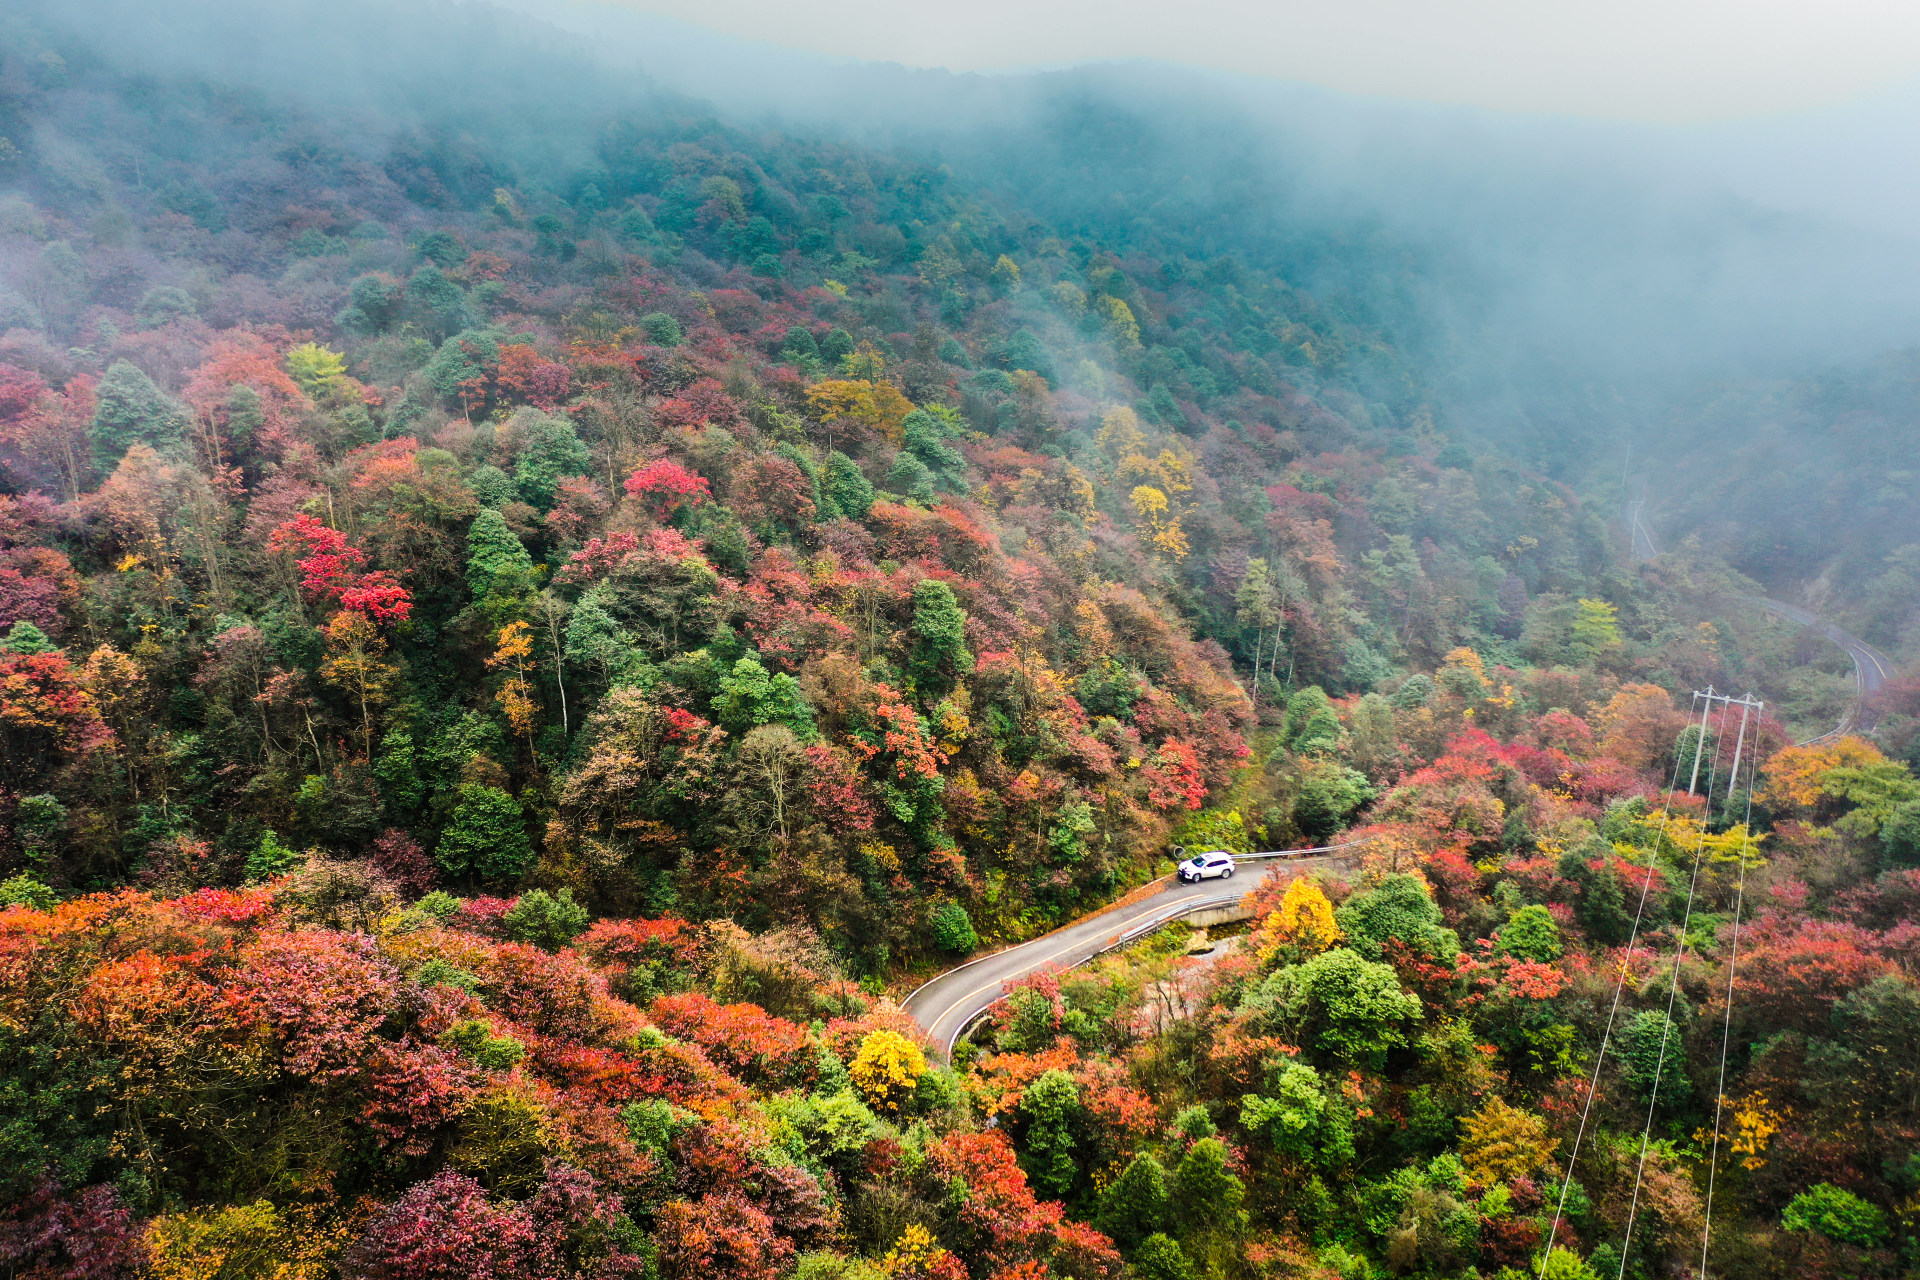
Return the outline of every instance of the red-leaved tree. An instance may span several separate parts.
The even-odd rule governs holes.
[[[120,1280],[140,1274],[146,1259],[138,1229],[114,1190],[104,1185],[87,1187],[67,1195],[53,1179],[44,1175],[34,1180],[27,1193],[0,1210],[0,1274],[25,1280]]]
[[[784,1274],[794,1252],[792,1244],[774,1231],[771,1219],[736,1191],[708,1194],[697,1201],[675,1200],[662,1207],[657,1216],[655,1240],[661,1280],[774,1280]]]
[[[341,1255],[337,1269],[344,1280],[519,1280],[534,1252],[535,1232],[530,1216],[519,1207],[494,1205],[474,1179],[449,1169],[413,1187],[371,1223],[359,1241]]]
[[[640,500],[649,514],[657,520],[665,520],[682,506],[696,506],[712,496],[708,480],[672,461],[663,459],[648,464],[629,475],[623,486],[628,495]]]

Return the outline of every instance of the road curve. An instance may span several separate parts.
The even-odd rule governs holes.
[[[1854,707],[1836,728],[1808,742],[1822,742],[1842,735],[1854,729],[1871,729],[1878,718],[1871,699],[1895,673],[1894,663],[1877,649],[1804,608],[1768,598],[1746,597],[1749,601],[1770,612],[1780,615],[1818,632],[1847,652],[1854,665],[1856,689]]]
[[[1854,665],[1856,691],[1853,706],[1834,729],[1798,744],[1804,746],[1828,741],[1854,731],[1872,729],[1878,718],[1872,698],[1896,672],[1893,662],[1877,649],[1805,608],[1770,598],[1754,596],[1735,597],[1815,630],[1846,651]],[[1628,517],[1631,551],[1636,562],[1656,558],[1660,553],[1650,531],[1640,518],[1644,499],[1631,504]]]
[[[978,1017],[1001,998],[1004,984],[1047,968],[1071,968],[1171,920],[1207,907],[1236,904],[1272,874],[1296,875],[1302,867],[1327,867],[1346,860],[1334,849],[1297,851],[1294,857],[1265,856],[1237,862],[1235,877],[1189,885],[1170,878],[1159,892],[1088,916],[1050,934],[978,958],[940,974],[913,992],[903,1004],[941,1055],[949,1055],[955,1041]]]
[[[1325,867],[1347,860],[1334,848],[1291,851],[1292,856],[1263,855],[1239,862],[1234,879],[1187,885],[1170,879],[1156,894],[1093,914],[1048,935],[976,959],[936,976],[909,995],[904,1006],[944,1057],[963,1032],[1001,997],[1004,984],[1046,968],[1069,969],[1175,918],[1209,906],[1235,904],[1273,873],[1296,874],[1301,867]],[[1894,674],[1894,664],[1881,652],[1802,607],[1763,597],[1743,597],[1747,601],[1819,632],[1847,652],[1855,666],[1856,694],[1854,707],[1838,727],[1809,741],[1821,742],[1858,728],[1873,727],[1872,698]],[[1650,532],[1639,518],[1640,502],[1632,506],[1629,529],[1634,557],[1644,561],[1660,554]]]

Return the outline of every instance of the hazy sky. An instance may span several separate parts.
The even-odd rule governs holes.
[[[1920,75],[1920,0],[1174,0],[591,0],[595,3],[668,16],[729,35],[833,55],[963,71],[1005,70],[1099,59],[1150,58],[1313,83],[1350,92],[1502,109],[1664,122],[1717,120],[1805,110]]]

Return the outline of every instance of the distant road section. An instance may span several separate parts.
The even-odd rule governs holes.
[[[1255,855],[1237,861],[1235,877],[1184,885],[1170,876],[1158,893],[1095,913],[1048,935],[970,961],[930,980],[910,995],[904,1005],[942,1056],[946,1056],[966,1029],[1002,997],[1004,984],[1043,970],[1071,968],[1145,935],[1169,921],[1212,908],[1237,905],[1270,875],[1291,877],[1306,870],[1336,866],[1351,859],[1340,850],[1351,846]]]
[[[1854,665],[1856,690],[1854,703],[1848,714],[1836,728],[1808,742],[1823,742],[1856,730],[1870,730],[1878,717],[1872,706],[1872,698],[1895,673],[1894,663],[1877,649],[1804,608],[1769,598],[1745,597],[1751,602],[1768,611],[1788,618],[1818,632],[1846,650]]]
[[[1896,672],[1892,661],[1875,648],[1807,609],[1767,597],[1742,596],[1738,598],[1817,631],[1847,652],[1854,665],[1856,690],[1852,707],[1835,728],[1797,745],[1825,742],[1849,733],[1873,729],[1877,716],[1872,706],[1872,698]],[[1628,529],[1633,557],[1637,561],[1650,560],[1659,554],[1656,543],[1640,515],[1643,503],[1636,500],[1629,509]]]

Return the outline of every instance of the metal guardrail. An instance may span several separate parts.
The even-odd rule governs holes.
[[[1866,724],[1870,689],[1863,652],[1874,662],[1877,676],[1884,680],[1886,663],[1872,646],[1805,608],[1765,597],[1741,594],[1733,597],[1796,623],[1820,634],[1847,654],[1854,668],[1855,696],[1836,728],[1794,744],[1802,747],[1823,744],[1848,735]]]
[[[1236,862],[1275,859],[1298,859],[1357,847],[1370,843],[1368,838],[1331,845],[1288,850],[1254,852],[1243,855],[1234,855]],[[933,975],[901,1000],[902,1008],[922,991],[936,982],[952,974],[972,967],[1034,940],[1029,939],[974,958],[952,968]],[[1171,851],[1176,862],[1184,858],[1189,850],[1184,846],[1173,846]],[[1093,954],[1105,954],[1104,950]]]
[[[1212,898],[1195,900],[1174,904],[1163,915],[1135,925],[1127,930],[1114,941],[1090,954],[1089,959],[1122,948],[1177,919],[1219,907],[1236,905],[1245,900],[1246,892]],[[1334,845],[1300,849],[1256,852],[1234,856],[1236,862],[1263,860],[1290,860],[1303,859],[1370,844],[1369,838]]]
[[[1135,925],[1104,946],[1089,954],[1089,959],[1121,949],[1161,928],[1175,920],[1207,910],[1238,905],[1244,900],[1244,895],[1230,895],[1213,898],[1196,900],[1175,904],[1161,915]]]
[[[1251,890],[1170,904],[1167,909],[1129,927],[1111,940],[1070,963],[1061,965],[1062,970],[1076,968],[1096,958],[1124,948],[1176,920],[1205,911],[1240,904]],[[1235,862],[1265,860],[1301,860],[1362,846],[1371,841],[1364,838],[1333,845],[1290,850],[1264,851],[1235,856]],[[976,1024],[1001,1003],[1003,995],[976,1010],[956,1027],[946,1046],[947,1052]],[[937,975],[908,996],[907,1000],[939,979],[1003,953],[995,951]],[[1186,847],[1176,846],[1173,851],[1177,859],[1187,852]]]
[[[1299,859],[1361,846],[1370,843],[1370,839],[1365,838],[1333,845],[1274,851],[1257,851],[1244,854],[1233,854],[1236,864],[1240,862],[1279,859]],[[1172,846],[1171,853],[1176,863],[1196,850],[1186,846]],[[1213,850],[1198,850],[1198,852],[1213,852]]]
[[[1180,918],[1206,910],[1235,905],[1244,899],[1243,893],[1178,903],[1145,921],[1137,923],[1110,941],[1071,963],[1060,965],[1061,970],[1077,968],[1099,957],[1122,949]],[[1006,997],[1002,995],[977,1010],[956,1026],[946,1046],[947,1053],[974,1026],[1000,1005]]]

